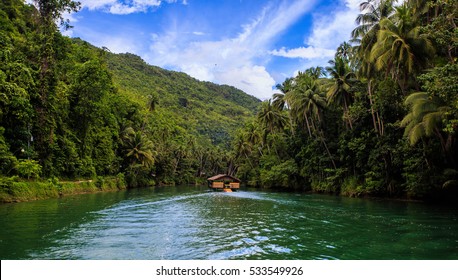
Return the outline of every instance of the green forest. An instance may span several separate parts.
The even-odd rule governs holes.
[[[278,92],[263,102],[233,87],[199,81],[183,73],[165,70],[148,64],[135,54],[113,54],[106,48],[97,48],[82,40],[63,36],[61,31],[72,27],[63,17],[63,13],[79,11],[80,3],[69,0],[34,0],[35,5],[29,5],[20,0],[4,0],[0,5],[0,199],[4,200],[43,185],[54,194],[62,195],[68,187],[64,182],[92,181],[99,190],[112,180],[117,188],[142,186],[204,183],[207,177],[220,173],[234,175],[250,186],[340,194],[348,196],[376,196],[427,199],[456,199],[458,195],[458,151],[457,147],[458,113],[458,27],[458,3],[454,0],[406,1],[400,4],[393,0],[367,1],[361,3],[357,24],[349,41],[341,44],[328,64],[305,69],[277,86]]]
[[[20,0],[8,0],[0,3],[0,187],[4,196],[27,196],[28,188],[40,186],[48,190],[58,188],[50,194],[57,194],[68,185],[60,182],[73,181],[94,181],[96,186],[102,188],[103,183],[113,180],[129,187],[158,185],[203,183],[210,174],[225,173],[227,168],[233,164],[229,155],[231,134],[253,115],[261,101],[233,87],[198,81],[185,74],[166,70],[148,65],[139,57],[133,54],[112,54],[107,48],[97,48],[84,41],[63,36],[60,30],[71,27],[62,18],[63,12],[77,12],[80,3],[65,0],[47,1],[35,1],[35,6],[25,4]]]
[[[457,145],[458,115],[458,67],[457,62],[458,40],[458,2],[453,0],[405,1],[401,4],[389,0],[369,1],[360,3],[361,12],[356,19],[357,27],[353,30],[350,41],[341,43],[328,65],[305,69],[296,76],[287,79],[276,87],[280,90],[270,100],[264,101],[256,119],[247,123],[234,140],[234,152],[238,168],[238,176],[251,184],[266,187],[304,188],[318,192],[334,193],[349,196],[382,196],[430,199],[443,198],[456,198],[458,185],[458,149]]]

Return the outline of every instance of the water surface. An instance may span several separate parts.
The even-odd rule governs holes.
[[[0,259],[239,259],[458,259],[458,211],[456,207],[411,202],[365,199],[355,199],[324,195],[251,191],[244,190],[232,193],[211,192],[202,187],[166,187],[72,196],[40,201],[0,205]]]

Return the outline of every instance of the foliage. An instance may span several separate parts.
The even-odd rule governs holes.
[[[33,160],[26,159],[24,160],[20,160],[17,164],[16,169],[19,175],[20,176],[24,178],[30,179],[31,178],[39,178],[40,174],[41,174],[42,168],[38,163],[37,161]]]
[[[352,33],[352,44],[343,42],[336,51],[335,58],[329,62],[325,77],[321,67],[307,69],[277,86],[278,92],[273,95],[273,102],[265,102],[257,119],[242,130],[233,145],[237,167],[240,175],[246,182],[264,187],[299,188],[321,192],[338,193],[349,196],[383,196],[427,198],[449,198],[448,194],[456,194],[458,153],[457,145],[458,111],[457,71],[456,16],[456,1],[405,1],[399,5],[390,0],[361,2],[361,12],[355,20],[358,25]],[[248,137],[254,130],[269,141]],[[280,121],[286,113],[288,122]]]
[[[21,179],[16,176],[10,177],[0,177],[0,202],[9,202],[26,201],[50,198],[56,198],[62,196],[103,191],[126,189],[126,184],[121,180],[122,175],[120,176],[99,178],[99,180],[70,181],[59,181],[56,177],[45,180],[27,180]]]
[[[420,1],[408,0],[399,5],[390,0],[368,0],[361,3],[351,44],[343,41],[327,67],[313,67],[300,72],[277,86],[278,91],[270,100],[262,102],[234,88],[196,80],[183,73],[165,70],[148,64],[134,54],[113,54],[106,49],[99,49],[81,40],[64,37],[55,22],[62,19],[63,12],[78,11],[79,3],[69,0],[35,1],[36,7],[17,0],[0,2],[0,175],[51,178],[88,178],[71,186],[52,180],[43,188],[57,194],[72,188],[97,190],[125,185],[138,186],[203,182],[209,175],[220,173],[234,174],[249,184],[262,187],[292,188],[357,196],[365,195],[431,198],[445,197],[456,188],[458,164],[457,134],[458,130],[457,6],[455,1]],[[18,196],[33,195],[30,189],[23,187],[24,181],[1,180],[2,189],[7,196],[15,183]],[[108,181],[107,176],[118,176]]]
[[[234,88],[196,80],[183,73],[169,71],[148,65],[138,56],[131,54],[112,54],[105,48],[99,49],[79,39],[71,39],[60,34],[58,23],[62,29],[70,28],[63,14],[79,11],[80,2],[70,0],[34,1],[34,6],[18,0],[0,2],[0,176],[19,175],[26,178],[44,178],[93,179],[102,190],[105,184],[104,178],[119,174],[118,185],[143,186],[155,184],[196,183],[215,173],[223,173],[227,171],[230,159],[228,152],[233,132],[255,113],[259,100]],[[78,191],[80,183],[74,186]]]

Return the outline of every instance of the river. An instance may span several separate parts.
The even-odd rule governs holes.
[[[458,207],[413,202],[349,198],[325,195],[288,193],[248,190],[231,193],[212,192],[203,187],[178,187],[146,188],[115,192],[78,195],[39,201],[0,205],[0,259],[90,259],[127,260],[192,259],[196,260],[215,259],[299,259],[303,260],[320,259],[379,259],[458,259]]]

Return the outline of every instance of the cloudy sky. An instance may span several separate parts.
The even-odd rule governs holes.
[[[81,11],[70,16],[71,24],[75,27],[66,33],[72,37],[79,37],[99,47],[103,46],[116,53],[130,52],[141,56],[147,63],[171,70],[182,71],[197,79],[234,86],[263,100],[270,98],[275,89],[275,85],[301,71],[313,66],[326,66],[340,43],[349,40],[350,34],[355,25],[354,21],[359,11],[358,5],[362,0],[79,0],[82,4]]]

